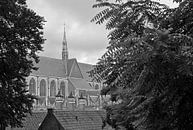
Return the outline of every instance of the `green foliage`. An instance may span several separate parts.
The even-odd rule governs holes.
[[[42,50],[42,45],[44,41],[43,36],[43,31],[42,33],[44,19],[36,14],[35,12],[28,8],[27,9],[26,0],[1,0],[0,3],[0,126],[7,126],[9,125],[13,127],[22,125],[22,121],[26,114],[31,112],[33,100],[34,100],[34,96],[28,94],[26,89],[27,87],[26,78],[30,73],[33,69],[37,69],[33,65],[34,58],[37,63],[38,61],[38,57],[36,54],[37,52]]]
[[[119,103],[106,107],[107,113],[107,122],[115,128],[118,129],[118,127],[123,126],[127,129],[146,129],[150,130],[175,129],[192,129],[193,115],[193,103],[192,99],[193,91],[193,53],[192,24],[190,15],[193,13],[192,8],[192,1],[185,0],[183,1],[176,1],[181,3],[178,8],[172,9],[166,6],[150,0],[144,1],[142,0],[138,1],[130,0],[126,2],[121,1],[107,4],[109,1],[100,1],[93,7],[106,7],[104,13],[99,12],[93,19],[97,23],[104,23],[106,20],[106,28],[112,30],[109,35],[110,41],[107,51],[101,58],[91,73],[96,79],[101,80],[107,85],[100,93],[104,95],[108,94],[111,95],[111,100]],[[154,27],[147,26],[147,23],[153,23]],[[186,18],[187,21],[182,21]]]
[[[97,8],[106,7],[106,8],[97,14],[91,21],[92,22],[96,21],[97,25],[105,22],[106,20],[106,29],[111,30],[112,30],[109,35],[108,37],[112,40],[120,40],[125,38],[129,35],[131,34],[142,35],[144,28],[144,24],[148,21],[150,21],[156,24],[158,24],[160,18],[164,17],[168,8],[168,7],[160,3],[149,0],[144,1],[140,0],[140,1],[129,0],[125,3],[121,1],[122,0],[112,3],[108,2],[108,0],[106,1],[99,1],[97,4],[93,5],[93,8]]]
[[[167,28],[172,28],[171,32],[174,33],[178,33],[188,35],[192,37],[193,35],[193,25],[192,23],[193,19],[192,15],[193,17],[193,10],[192,12],[193,5],[193,1],[191,0],[183,0],[182,2],[181,0],[179,7],[174,10],[173,11],[162,23],[162,27]]]

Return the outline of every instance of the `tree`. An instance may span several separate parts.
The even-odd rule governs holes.
[[[36,14],[33,10],[29,9],[26,4],[26,0],[1,0],[0,3],[0,126],[2,129],[9,125],[9,126],[13,127],[17,127],[22,126],[22,122],[27,114],[31,112],[32,108],[32,104],[35,97],[29,94],[27,90],[26,78],[30,73],[34,69],[38,69],[33,66],[34,61],[38,62],[37,52],[42,50],[42,45],[44,41],[43,36],[43,31],[42,33],[44,19]]]
[[[191,8],[193,2],[189,0],[179,1],[179,7],[172,9],[162,4],[149,0],[145,1],[141,0],[138,1],[130,0],[126,2],[118,0],[111,4],[108,0],[97,0],[97,4],[92,7],[107,7],[97,14],[92,20],[99,24],[106,22],[106,28],[112,30],[108,36],[110,40],[109,45],[106,52],[99,61],[96,66],[91,72],[91,75],[100,80],[102,79],[107,86],[101,92],[101,94],[111,94],[111,101],[118,101],[121,103],[108,106],[106,107],[107,113],[107,123],[118,129],[119,126],[123,126],[127,129],[146,129],[151,130],[178,129],[189,129],[193,128],[192,124],[193,120],[193,116],[192,112],[193,106],[192,96],[193,92],[193,78],[192,65],[193,61],[192,56],[193,43],[192,34],[192,20],[188,16],[192,14]]]
[[[193,1],[189,0],[175,0],[173,1],[180,2],[179,7],[170,12],[170,15],[163,20],[162,21],[162,27],[165,28],[172,28],[171,33],[178,33],[190,36],[192,37],[193,35],[193,23],[192,25],[193,18],[191,17],[193,14],[192,7],[193,9]]]

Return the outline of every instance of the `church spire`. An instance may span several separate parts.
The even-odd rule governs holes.
[[[62,52],[62,60],[65,60],[63,61],[68,60],[68,52],[67,43],[66,36],[65,27],[65,23],[64,26],[64,32],[62,44],[63,47]]]

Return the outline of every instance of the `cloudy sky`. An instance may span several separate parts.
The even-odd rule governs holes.
[[[93,9],[92,6],[95,2],[95,0],[27,0],[28,6],[41,16],[43,16],[47,22],[45,23],[44,30],[44,36],[46,40],[44,47],[44,51],[40,53],[40,55],[50,57],[56,58],[60,59],[62,51],[62,41],[64,30],[64,24],[65,22],[69,54],[69,58],[76,58],[80,62],[95,64],[105,51],[106,46],[107,48],[108,41],[106,37],[108,33],[105,29],[105,27],[100,25],[96,25],[95,23],[91,23],[90,21],[95,14],[100,10],[96,9]],[[160,0],[163,2],[173,6],[170,0]]]

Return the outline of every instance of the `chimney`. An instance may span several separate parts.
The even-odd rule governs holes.
[[[53,110],[54,112],[53,108],[48,108],[47,111],[48,114],[53,114]]]

